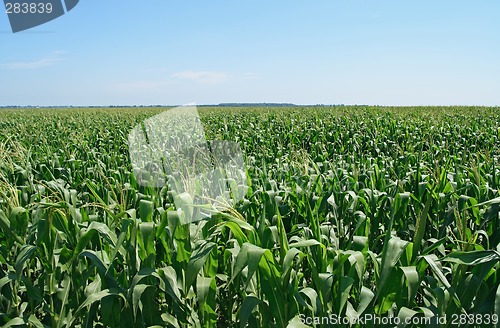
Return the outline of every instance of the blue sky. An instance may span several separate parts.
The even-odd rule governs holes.
[[[214,104],[224,102],[288,102],[302,104],[442,105],[500,105],[500,1],[426,0],[413,1],[303,0],[202,1],[144,0],[81,0],[77,7],[60,18],[24,32],[12,34],[6,13],[0,12],[0,105],[89,105]]]

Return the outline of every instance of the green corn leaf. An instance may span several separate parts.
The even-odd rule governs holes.
[[[122,298],[126,305],[127,301],[125,297],[122,292],[118,289],[112,288],[108,289],[105,289],[98,293],[90,295],[77,309],[76,312],[78,312],[87,307],[101,300],[106,297],[118,297]]]
[[[226,222],[224,225],[230,229],[234,236],[234,237],[238,242],[240,246],[244,243],[248,241],[248,239],[241,229],[240,225],[234,222]]]
[[[155,246],[155,226],[153,222],[140,222],[139,227],[140,237],[138,238],[139,250],[139,256],[142,261],[141,266],[144,267],[154,267],[155,263],[155,258],[156,253]]]
[[[345,307],[349,298],[350,292],[352,288],[354,283],[354,279],[350,277],[342,276],[344,277],[340,277],[339,296],[339,313],[343,313]]]
[[[101,236],[107,240],[114,246],[116,246],[117,242],[117,238],[115,233],[105,224],[100,222],[94,221],[92,222],[91,222],[87,229],[87,231],[94,230],[98,232]]]
[[[135,285],[137,285],[142,279],[153,276],[153,277],[160,278],[160,277],[153,268],[144,268],[140,270],[133,278],[130,285],[130,288],[133,289]]]
[[[363,254],[359,251],[349,251],[345,253],[350,255],[349,256],[348,260],[350,264],[351,268],[349,271],[349,276],[354,279],[356,279],[357,282],[361,283],[363,280],[363,276],[365,273],[365,258]]]
[[[116,242],[116,246],[115,247],[112,251],[110,258],[111,264],[115,259],[116,257],[119,252],[125,257],[126,256],[126,252],[122,245],[127,237],[127,233],[129,226],[133,223],[131,219],[127,218],[124,218],[121,220],[122,226],[120,233]]]
[[[153,289],[154,289],[154,285],[138,284],[133,287],[132,296],[132,305],[134,316],[137,316],[137,310],[139,307],[142,295],[148,288]]]
[[[247,283],[256,271],[259,265],[262,256],[266,250],[252,244],[248,243],[244,243],[239,252],[236,258],[233,270],[233,274],[230,284],[234,279],[247,265],[249,269],[248,272],[248,279]]]
[[[439,263],[439,260],[436,255],[432,254],[433,255],[427,255],[421,257],[428,263],[428,264],[434,273],[446,288],[450,288],[451,286],[447,279],[443,273]]]
[[[4,232],[7,236],[11,237],[18,243],[22,245],[25,242],[11,229],[10,224],[10,222],[4,212],[0,209],[0,228],[5,231]]]
[[[80,253],[79,257],[86,257],[90,259],[92,263],[97,269],[99,273],[106,282],[115,289],[121,289],[120,285],[117,281],[116,278],[111,275],[108,271],[109,259],[107,259],[106,253],[102,252],[97,252],[90,250],[86,250]]]
[[[36,247],[31,245],[24,245],[21,249],[21,250],[18,256],[17,256],[15,265],[16,275],[19,276],[21,275],[21,272],[24,268],[27,261],[31,259],[36,250]]]
[[[0,292],[1,292],[4,286],[5,286],[12,281],[14,281],[19,278],[18,277],[17,274],[13,273],[9,273],[4,277],[0,278]]]
[[[412,258],[415,260],[420,250],[422,241],[423,239],[427,224],[427,219],[428,215],[433,199],[429,193],[424,208],[420,213],[417,219],[414,238],[413,241],[413,253]]]
[[[156,230],[156,239],[160,239],[165,233],[167,231],[167,227],[169,222],[168,213],[170,211],[163,209],[165,208],[157,208],[156,210],[158,211],[160,219],[160,222]]]
[[[187,291],[191,285],[192,286],[195,281],[198,274],[205,263],[210,253],[216,246],[216,244],[212,242],[206,242],[200,247],[194,251],[190,258],[187,269],[186,276],[185,286]]]
[[[283,279],[283,284],[285,285],[289,283],[289,278],[293,262],[294,259],[298,256],[300,256],[304,254],[297,249],[295,248],[290,248],[290,249],[287,253],[283,262],[283,273],[282,271]]]
[[[367,308],[368,310],[372,301],[375,297],[375,295],[371,290],[364,286],[362,286],[361,291],[359,297],[359,302],[356,311],[359,317],[360,316],[367,311]]]
[[[407,267],[400,267],[404,275],[407,286],[407,297],[408,297],[407,301],[408,301],[407,305],[410,306],[413,302],[417,293],[418,289],[420,285],[420,280],[418,272],[416,267],[414,266],[411,266]]]
[[[86,257],[90,259],[96,267],[100,273],[104,275],[107,271],[107,267],[108,261],[102,258],[103,253],[98,253],[92,250],[86,250],[79,254],[80,257]]]
[[[262,302],[258,297],[251,295],[247,295],[244,299],[241,306],[238,311],[238,317],[239,325],[241,328],[246,327],[248,320],[250,317],[256,306],[257,306]]]
[[[153,218],[154,208],[154,203],[150,201],[144,200],[140,200],[139,203],[139,217],[142,221],[143,222],[151,222]]]
[[[321,308],[321,303],[319,297],[317,293],[314,289],[307,287],[302,289],[298,292],[306,296],[309,301],[308,306],[313,313],[317,315]]]
[[[259,273],[262,275],[260,280],[262,287],[263,293],[269,301],[269,307],[278,325],[283,327],[287,321],[287,316],[286,309],[288,305],[284,301],[285,297],[279,283],[280,279],[280,273],[277,268],[276,264],[271,252],[269,250],[265,250],[259,262]]]
[[[400,239],[399,237],[393,237],[389,239],[388,244],[384,246],[383,252],[382,254],[381,271],[377,286],[378,291],[378,295],[382,296],[382,294],[390,276],[395,266],[408,244],[408,242]]]
[[[178,284],[177,279],[177,275],[175,269],[171,266],[159,269],[159,274],[165,286],[160,285],[164,291],[168,294],[178,302],[180,302],[181,295],[180,292],[181,287]]]
[[[297,242],[291,243],[289,245],[290,249],[291,248],[307,247],[314,246],[322,244],[318,241],[314,239],[310,239],[306,240],[301,240]]]
[[[196,283],[197,299],[200,305],[201,306],[207,302],[210,293],[215,291],[215,278],[198,276],[197,279]]]
[[[21,207],[17,207],[10,210],[9,220],[11,224],[11,228],[15,230],[21,236],[25,234],[27,230],[29,222],[29,213],[25,208]]]
[[[8,321],[6,324],[2,326],[2,328],[6,328],[20,326],[27,326],[28,322],[23,318],[21,317],[17,317]]]
[[[478,207],[485,206],[489,206],[493,205],[500,204],[500,197],[499,197],[492,199],[485,202],[479,203],[472,206],[474,206]]]
[[[62,303],[61,308],[59,314],[59,318],[64,318],[66,317],[65,312],[65,306],[67,306],[72,284],[70,276],[66,275],[63,281],[62,286],[62,290],[58,293],[62,294],[61,299]]]
[[[181,222],[184,224],[191,222],[194,212],[194,205],[193,207],[194,202],[190,194],[186,192],[181,194],[175,195],[176,204],[180,204],[180,207],[182,211],[183,216],[181,218]]]
[[[27,320],[30,325],[37,328],[44,328],[44,326],[40,321],[35,315],[29,315],[28,320]]]
[[[476,265],[493,261],[500,261],[500,253],[494,250],[486,250],[482,251],[473,251],[467,252],[459,251],[455,251],[444,257],[441,261],[448,262],[452,262],[461,264],[466,265]]]

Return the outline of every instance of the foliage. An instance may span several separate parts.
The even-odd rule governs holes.
[[[395,108],[342,106],[303,108],[204,108],[200,110],[208,138],[238,141],[245,153],[250,187],[246,198],[231,210],[204,221],[182,225],[168,190],[138,186],[128,158],[127,134],[137,124],[165,108],[0,110],[0,325],[44,327],[136,326],[203,327],[301,327],[300,315],[319,319],[334,314],[354,319],[370,312],[382,317],[447,316],[454,314],[500,314],[499,260],[500,222],[500,112],[497,108],[449,107]]]

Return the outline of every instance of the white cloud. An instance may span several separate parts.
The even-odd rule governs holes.
[[[56,51],[47,56],[37,60],[29,61],[23,61],[0,64],[0,68],[6,70],[13,70],[34,69],[41,68],[51,66],[58,62],[65,60],[62,56],[65,52],[61,51]]]
[[[205,71],[181,71],[183,72],[178,72],[171,75],[171,77],[180,79],[193,81],[202,84],[215,84],[227,81],[230,77],[229,74],[223,72]]]

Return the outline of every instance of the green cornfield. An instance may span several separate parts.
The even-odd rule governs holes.
[[[155,188],[138,184],[131,165],[127,137],[132,127],[169,108],[102,108],[0,109],[0,327],[281,327],[496,327],[500,308],[500,108],[472,107],[405,107],[319,106],[315,107],[245,108],[200,107],[199,112],[208,139],[237,141],[244,154],[249,188],[245,198],[228,210],[201,221],[182,224],[167,187]]]

